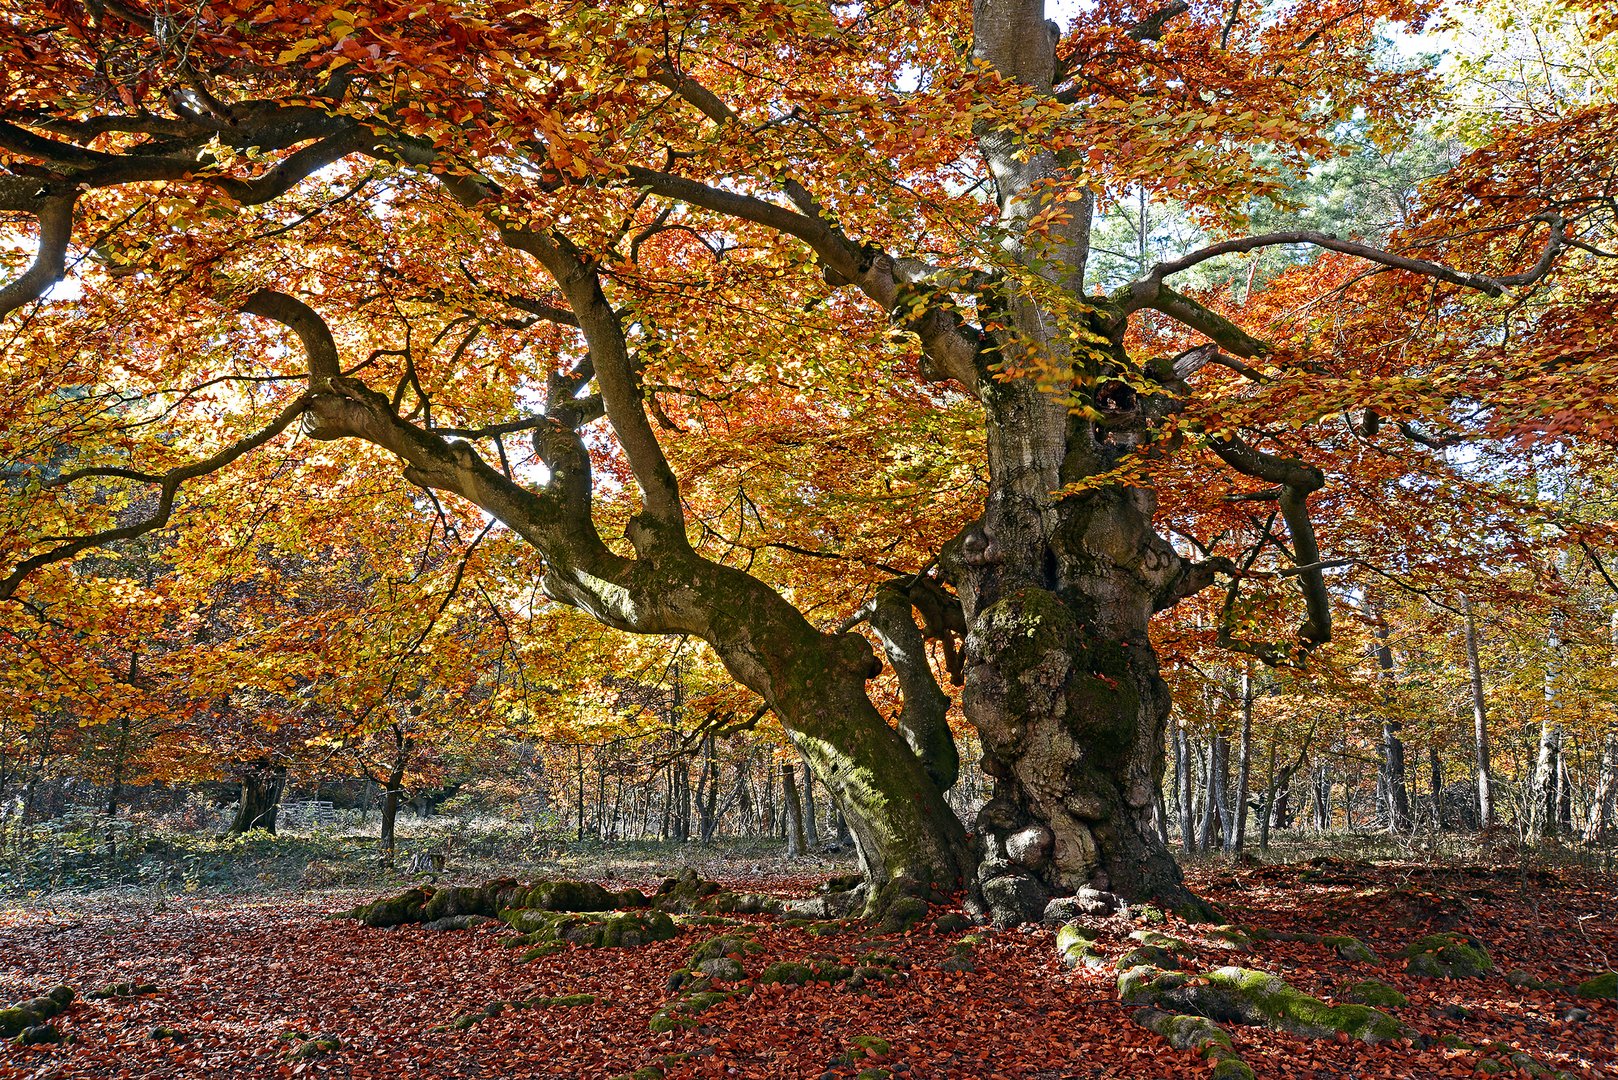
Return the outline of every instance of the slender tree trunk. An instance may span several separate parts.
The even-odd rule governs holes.
[[[1561,732],[1557,713],[1560,639],[1554,627],[1548,635],[1543,697],[1545,710],[1541,725],[1534,771],[1528,797],[1528,816],[1527,839],[1531,842],[1539,842],[1554,829],[1556,821],[1556,783]]]
[[[117,735],[114,745],[105,814],[110,818],[116,816],[122,792],[124,775],[128,753],[128,742],[131,723],[131,717],[126,713],[119,718],[117,726]]]
[[[1253,708],[1253,694],[1251,660],[1244,669],[1241,684],[1241,725],[1239,737],[1237,778],[1235,802],[1235,824],[1227,843],[1227,850],[1234,855],[1242,851],[1245,841],[1249,792],[1251,759],[1251,739]]]
[[[776,780],[779,771],[774,765],[766,760],[764,772],[765,779],[763,795],[763,827],[761,831],[762,836],[771,837],[777,835],[778,802],[776,796]]]
[[[584,841],[586,816],[585,802],[586,798],[585,781],[585,771],[581,745],[575,745],[576,799],[576,840],[580,842]]]
[[[596,772],[596,785],[594,813],[594,837],[598,842],[606,840],[606,770],[605,763],[598,761],[598,766]],[[664,838],[667,839],[667,804],[665,804],[665,827]]]
[[[1184,728],[1177,725],[1175,731],[1176,775],[1179,798],[1179,822],[1182,850],[1188,854],[1196,853],[1196,843],[1193,831],[1193,781],[1189,733]]]
[[[1604,842],[1611,834],[1614,824],[1615,813],[1618,813],[1618,732],[1611,732],[1607,735],[1598,780],[1584,837],[1587,843],[1594,844]]]
[[[1213,834],[1216,817],[1216,743],[1211,739],[1204,753],[1199,754],[1203,781],[1202,798],[1202,809],[1198,829],[1198,851],[1208,851],[1213,845]]]
[[[1479,829],[1485,833],[1494,827],[1495,819],[1486,700],[1474,614],[1469,598],[1462,596],[1465,638],[1474,724],[1474,757],[1479,806]]]
[[[780,767],[785,811],[783,818],[786,831],[786,853],[789,858],[800,857],[806,853],[806,842],[804,833],[803,810],[800,800],[795,777],[795,770],[790,762],[782,762]]]
[[[1564,731],[1559,739],[1556,800],[1555,810],[1558,830],[1564,834],[1573,832],[1572,796],[1572,778],[1568,762],[1567,735]]]
[[[399,808],[403,797],[404,781],[414,740],[405,735],[400,727],[395,726],[392,731],[394,742],[394,753],[390,771],[383,785],[380,838],[381,858],[385,864],[391,866],[394,860],[396,848],[396,825]]]
[[[1390,718],[1383,721],[1382,753],[1385,791],[1389,831],[1397,833],[1408,833],[1412,826],[1406,775],[1405,748],[1400,734],[1403,724]],[[1385,621],[1379,621],[1375,634],[1375,658],[1389,692],[1386,696],[1391,704],[1391,689],[1394,683],[1395,662],[1389,642],[1390,631]]]
[[[106,817],[116,817],[129,751],[129,739],[132,721],[130,715],[125,711],[118,720],[118,732],[114,747],[106,811]],[[131,650],[125,680],[127,686],[136,687],[138,678],[138,651]]]
[[[738,814],[743,832],[752,835],[757,829],[757,818],[752,791],[751,775],[752,767],[750,756],[744,758],[737,764],[736,781],[736,799],[738,807]]]
[[[817,808],[814,790],[815,778],[806,759],[802,759],[801,772],[804,818],[804,831],[806,843],[806,850],[813,850],[818,844]]]
[[[1269,848],[1271,826],[1273,815],[1273,807],[1278,779],[1276,775],[1277,753],[1277,746],[1272,742],[1270,746],[1268,764],[1266,770],[1266,782],[1259,810],[1259,844],[1261,852],[1267,852]]]
[[[1443,782],[1441,758],[1436,742],[1431,742],[1428,748],[1431,794],[1430,799],[1434,825],[1435,829],[1442,831],[1446,826],[1442,797]]]
[[[1230,780],[1229,757],[1229,738],[1221,732],[1216,732],[1213,741],[1214,772],[1212,790],[1217,817],[1215,823],[1218,834],[1215,839],[1219,847],[1229,847],[1234,830],[1234,815],[1229,803]]]

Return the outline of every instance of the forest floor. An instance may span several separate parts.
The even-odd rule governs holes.
[[[1049,928],[937,932],[930,919],[905,935],[881,937],[861,924],[786,925],[770,917],[742,917],[760,950],[743,956],[746,989],[699,1014],[690,1029],[654,1035],[648,1022],[672,997],[667,980],[717,928],[685,924],[676,938],[631,948],[570,947],[529,962],[502,943],[505,927],[440,932],[417,925],[379,930],[326,916],[385,890],[272,888],[262,895],[113,893],[0,900],[0,1005],[67,983],[81,995],[55,1025],[72,1041],[31,1047],[0,1046],[0,1077],[394,1078],[606,1078],[657,1065],[670,1077],[1166,1078],[1207,1076],[1209,1065],[1132,1022],[1109,967],[1063,969]],[[1236,963],[1283,975],[1295,988],[1332,1002],[1350,981],[1379,978],[1408,996],[1408,1005],[1389,1009],[1416,1037],[1380,1044],[1298,1038],[1252,1027],[1230,1027],[1237,1051],[1259,1077],[1468,1077],[1517,1051],[1519,1065],[1592,1078],[1618,1076],[1618,1002],[1519,986],[1527,977],[1561,987],[1618,967],[1618,877],[1578,867],[1442,865],[1428,861],[1315,859],[1312,864],[1204,864],[1190,870],[1195,887],[1239,924],[1282,932],[1355,935],[1382,959],[1352,964],[1318,943],[1266,940],[1244,955],[1224,951],[1171,917],[1105,919],[1096,948],[1111,957],[1136,944],[1127,935],[1141,927],[1186,938],[1203,967]],[[765,965],[783,960],[852,959],[875,950],[897,956],[895,981],[854,993],[844,984],[766,985],[757,978]],[[1488,948],[1497,967],[1479,979],[1414,978],[1397,954],[1414,938],[1437,931],[1470,932]],[[741,888],[802,896],[839,868],[829,861],[705,859],[702,873]],[[618,851],[610,863],[581,867],[613,888],[656,886],[653,852]],[[83,992],[117,983],[148,984],[146,992],[89,1001]],[[316,1033],[336,1036],[336,1046],[295,1052]]]

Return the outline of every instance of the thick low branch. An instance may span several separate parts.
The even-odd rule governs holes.
[[[1138,41],[1156,41],[1160,39],[1166,28],[1168,22],[1190,10],[1190,4],[1185,0],[1175,0],[1140,20],[1127,31],[1129,37]]]

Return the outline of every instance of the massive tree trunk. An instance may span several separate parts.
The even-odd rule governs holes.
[[[1147,635],[1155,588],[1179,560],[1150,529],[1152,495],[1141,490],[1102,490],[1058,502],[1047,495],[1061,485],[1056,475],[1040,481],[1021,474],[1039,445],[1023,425],[1012,422],[1006,437],[1022,432],[1024,446],[990,451],[1006,472],[1006,490],[993,497],[981,531],[967,534],[958,581],[969,625],[964,707],[983,738],[985,771],[995,780],[995,793],[978,816],[979,877],[985,900],[1003,923],[1037,916],[1050,896],[1087,886],[1154,900],[1191,912],[1201,911],[1153,825],[1153,804],[1164,766],[1163,748],[1169,698]],[[1022,397],[1028,415],[1046,408],[1037,391],[1006,387],[1005,398]]]

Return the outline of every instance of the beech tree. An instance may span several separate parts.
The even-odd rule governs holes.
[[[1427,344],[1466,352],[1499,309],[1548,282],[1570,253],[1598,259],[1610,204],[1613,119],[1601,109],[1510,133],[1445,176],[1413,227],[1384,246],[1303,229],[1244,235],[1253,205],[1286,206],[1288,179],[1335,152],[1334,128],[1357,117],[1392,139],[1433,84],[1426,72],[1378,63],[1378,27],[1427,19],[1423,0],[1313,0],[1264,14],[1233,3],[1103,1],[1061,28],[1036,0],[941,4],[707,3],[680,5],[217,2],[178,7],[56,1],[14,13],[3,30],[0,207],[38,228],[35,253],[0,291],[0,313],[12,317],[14,415],[61,423],[50,394],[87,385],[146,394],[160,439],[111,430],[81,411],[75,466],[35,485],[5,533],[2,596],[27,603],[32,578],[87,551],[169,526],[186,486],[298,437],[345,444],[357,467],[391,459],[413,485],[471,502],[539,552],[545,595],[621,631],[699,638],[779,719],[846,815],[867,877],[866,906],[967,883],[1002,923],[1037,917],[1051,896],[1088,886],[1198,912],[1154,821],[1170,700],[1147,629],[1153,614],[1250,569],[1211,541],[1169,543],[1179,506],[1159,504],[1157,476],[1273,508],[1259,538],[1305,611],[1297,630],[1223,622],[1219,641],[1270,663],[1292,663],[1331,636],[1331,599],[1310,505],[1327,475],[1290,433],[1307,425],[1372,441],[1397,462],[1429,453],[1441,440],[1424,426],[1479,385],[1416,380],[1431,351],[1390,345],[1428,316],[1458,327]],[[808,618],[759,550],[825,553],[781,535],[743,543],[766,519],[741,493],[737,536],[710,544],[724,463],[757,452],[754,413],[809,415],[829,470],[847,439],[904,442],[964,463],[965,485],[916,493],[905,514],[885,514],[887,587],[845,622]],[[1104,291],[1087,274],[1096,202],[1141,195],[1189,206],[1211,242]],[[1330,253],[1321,270],[1289,280],[1269,307],[1179,286],[1220,259],[1279,247]],[[942,797],[955,772],[941,672],[956,684],[996,786],[971,838]],[[1336,334],[1282,308],[1309,284],[1360,300]],[[897,730],[874,708],[867,684],[883,668],[858,621],[869,620],[904,695]],[[157,496],[132,513],[74,493],[114,481]],[[855,481],[805,472],[782,487],[811,513],[814,487]],[[40,301],[72,270],[74,313]],[[1513,423],[1545,406],[1543,386],[1500,419]],[[1231,379],[1258,391],[1232,404]],[[534,460],[506,445],[531,437]]]

